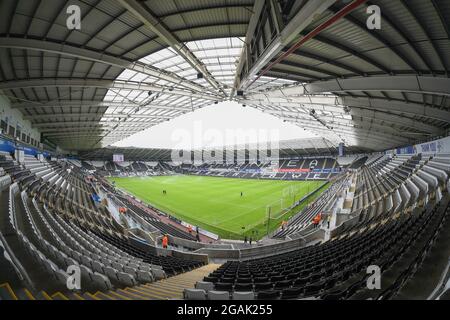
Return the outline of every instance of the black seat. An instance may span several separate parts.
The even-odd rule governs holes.
[[[257,277],[253,279],[253,281],[255,284],[258,283],[264,283],[269,281],[270,280],[266,277]]]
[[[235,282],[235,278],[225,277],[224,277],[220,279],[220,282],[223,283],[233,283]]]
[[[253,291],[253,284],[249,283],[236,283],[234,287],[234,291]]]
[[[305,289],[304,294],[306,296],[314,296],[318,294],[323,288],[325,283],[323,282],[319,282],[317,283],[308,285],[303,289]]]
[[[275,285],[275,289],[283,289],[287,288],[291,286],[293,281],[291,280],[284,280],[277,282]]]
[[[251,283],[253,282],[252,278],[242,278],[240,277],[236,279],[236,283]]]
[[[270,290],[268,291],[260,291],[257,296],[257,299],[262,300],[273,300],[279,298],[280,294],[280,291]]]
[[[302,287],[308,284],[309,282],[309,278],[299,278],[295,280],[294,283],[295,286]]]
[[[279,275],[275,276],[272,276],[270,279],[270,281],[276,283],[274,282],[278,282],[284,280],[285,280],[285,276]]]
[[[270,282],[266,282],[262,283],[255,283],[255,287],[254,285],[256,291],[260,291],[272,289],[273,288],[273,284]]]
[[[349,286],[345,292],[345,298],[347,299],[356,293],[361,287],[365,281],[363,280],[362,280],[355,283],[354,283],[350,286]]]
[[[231,283],[223,283],[219,282],[215,284],[215,290],[220,291],[232,291],[233,287],[233,284]]]
[[[210,282],[215,283],[219,281],[220,280],[216,277],[210,276],[205,276],[203,280],[203,281],[208,282]]]
[[[289,273],[288,275],[287,273],[286,279],[289,280],[294,280],[298,278],[299,278],[300,273],[299,275],[299,273]]]
[[[282,299],[294,299],[298,297],[303,294],[304,290],[304,288],[302,287],[291,287],[293,288],[288,288],[283,290],[282,293]]]
[[[326,300],[341,300],[344,296],[345,292],[341,291],[336,291],[332,292],[325,294],[321,297],[321,299]]]

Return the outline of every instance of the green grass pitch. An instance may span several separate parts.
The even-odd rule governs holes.
[[[114,177],[109,180],[115,182],[117,187],[135,196],[145,202],[167,213],[187,222],[217,234],[222,238],[233,239],[241,239],[246,235],[258,239],[267,234],[267,228],[271,231],[278,227],[283,219],[287,219],[299,211],[306,203],[290,211],[285,210],[305,195],[323,185],[324,181],[287,181],[246,179],[215,177],[177,175],[173,176],[143,177]],[[271,217],[268,228],[267,227],[268,207],[270,207]],[[308,199],[310,201],[318,196],[327,187],[323,187],[321,191]],[[168,191],[166,195],[162,194],[164,190]]]

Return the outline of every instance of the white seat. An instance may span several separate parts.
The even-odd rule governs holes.
[[[205,290],[201,289],[184,289],[184,298],[188,300],[206,300],[206,294]]]
[[[210,282],[202,281],[197,281],[197,282],[195,286],[196,289],[202,289],[206,291],[207,292],[213,290],[214,290],[214,284]]]
[[[255,295],[254,292],[235,292],[237,291],[233,292],[233,297],[232,295],[233,300],[253,300],[255,299]]]
[[[208,299],[211,300],[229,300],[230,298],[229,292],[223,291],[215,291],[213,290],[208,292]]]

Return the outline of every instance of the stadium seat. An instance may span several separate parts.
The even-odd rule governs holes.
[[[235,292],[237,291],[233,292],[232,299],[235,300],[253,300],[255,299],[255,295],[254,292],[251,291],[247,292]]]
[[[201,289],[185,289],[184,292],[184,298],[188,300],[206,300],[206,295],[207,297],[205,290]]]
[[[262,300],[273,300],[279,298],[280,294],[280,291],[272,290],[268,291],[262,291],[258,292],[257,297],[257,299]]]
[[[202,289],[208,292],[212,290],[214,290],[214,284],[211,282],[201,281],[197,281],[195,285],[195,288],[198,289]]]
[[[210,290],[212,291],[208,291],[208,299],[211,300],[229,300],[230,298],[230,293],[226,291],[220,291]]]

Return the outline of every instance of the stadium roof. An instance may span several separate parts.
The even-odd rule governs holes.
[[[87,150],[109,145],[137,132],[190,111],[219,101],[233,99],[318,133],[335,145],[343,140],[347,145],[379,150],[407,144],[445,134],[450,126],[450,27],[450,2],[443,0],[378,0],[374,1],[354,0],[276,0],[262,1],[236,0],[176,0],[154,1],[120,0],[8,0],[0,2],[0,89],[46,138],[67,150]],[[366,25],[367,9],[371,4],[381,7],[381,30],[369,30]],[[66,26],[68,5],[78,5],[81,10],[81,30],[69,30]]]
[[[155,148],[116,147],[107,147],[86,151],[81,151],[80,157],[84,160],[98,160],[111,161],[114,154],[123,154],[125,161],[172,161],[172,152],[177,152],[182,150]],[[283,140],[274,145],[267,144],[267,148],[276,149],[280,158],[284,158],[316,156],[329,156],[338,154],[338,149],[326,139],[322,138],[309,138],[305,139]],[[226,151],[234,150],[236,158],[250,160],[251,151],[255,151],[252,155],[257,155],[256,150],[260,150],[260,145],[254,144],[240,145],[231,147],[226,147],[222,149],[214,148],[207,148],[203,151],[208,152],[214,151],[216,154],[221,151],[225,158],[227,156]],[[346,147],[346,153],[363,153],[369,151],[368,149],[354,146],[352,147]],[[202,158],[202,150],[191,150],[192,159],[195,159],[194,155],[197,155],[199,160],[206,159],[206,154]]]

